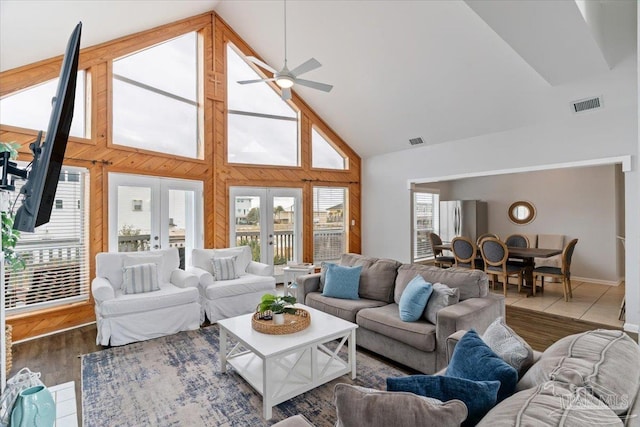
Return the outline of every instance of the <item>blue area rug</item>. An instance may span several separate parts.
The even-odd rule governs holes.
[[[219,350],[219,332],[217,324],[200,330],[179,333],[172,336],[112,348],[82,356],[82,394],[83,426],[90,426],[269,426],[291,415],[303,414],[318,427],[335,425],[336,417],[333,402],[333,390],[336,383],[348,383],[382,390],[386,389],[386,377],[400,376],[406,373],[362,352],[357,353],[357,379],[352,381],[349,374],[273,407],[273,419],[266,421],[262,418],[262,397],[229,366],[226,374],[220,373]]]

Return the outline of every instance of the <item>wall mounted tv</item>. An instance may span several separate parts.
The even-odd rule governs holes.
[[[30,145],[33,155],[33,159],[26,183],[20,191],[25,195],[22,204],[17,211],[14,221],[14,228],[21,231],[33,232],[35,227],[49,222],[53,205],[68,139],[73,115],[82,23],[80,21],[73,31],[69,39],[62,63],[59,81],[56,94],[52,101],[52,110],[44,142],[40,146],[40,134],[35,142]]]

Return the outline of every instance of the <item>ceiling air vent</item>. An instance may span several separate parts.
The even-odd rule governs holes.
[[[414,146],[424,144],[424,140],[420,137],[416,137],[418,138],[413,138],[409,139],[410,144]]]
[[[602,97],[593,97],[589,98],[580,100],[572,102],[572,110],[574,113],[578,113],[591,110],[602,108],[603,104],[602,103]]]

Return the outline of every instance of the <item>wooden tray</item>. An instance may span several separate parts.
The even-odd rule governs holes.
[[[305,329],[310,325],[311,317],[309,312],[298,307],[295,314],[284,313],[284,324],[277,325],[273,320],[266,320],[262,318],[266,315],[271,315],[272,313],[268,311],[263,313],[256,312],[252,317],[252,326],[254,330],[262,333],[276,335],[281,335],[295,333]]]

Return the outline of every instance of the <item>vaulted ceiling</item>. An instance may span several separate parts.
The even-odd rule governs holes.
[[[570,101],[604,94],[607,105],[637,104],[637,92],[628,85],[636,80],[636,0],[553,1],[521,0],[414,1],[310,0],[287,0],[287,50],[290,69],[313,56],[324,65],[303,77],[335,85],[330,94],[303,87],[293,87],[339,135],[363,157],[410,148],[409,138],[422,137],[426,144],[437,144],[561,119],[571,116]],[[142,1],[41,1],[1,0],[0,5],[0,71],[10,69],[61,54],[74,24],[83,20],[83,47],[89,46],[214,9],[268,63],[279,70],[284,62],[283,1],[260,0]]]

